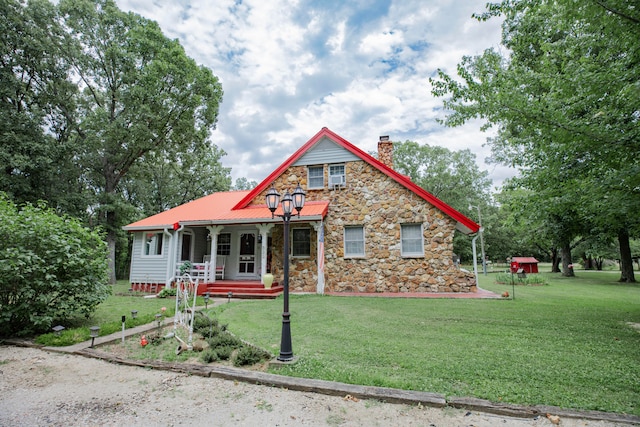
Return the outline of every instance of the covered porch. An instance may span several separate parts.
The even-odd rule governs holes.
[[[199,295],[207,291],[218,296],[232,292],[236,295],[253,294],[277,295],[281,291],[280,283],[283,279],[283,224],[279,217],[271,218],[267,208],[260,206],[248,208],[234,215],[243,215],[247,218],[182,221],[162,230],[134,230],[133,254],[140,253],[139,259],[132,263],[130,278],[132,291],[156,293],[167,287],[171,287],[183,274],[188,274],[199,283]],[[309,202],[306,214],[291,221],[290,256],[292,265],[299,266],[304,265],[308,280],[313,280],[317,292],[322,293],[324,289],[324,253],[320,239],[324,225],[323,220],[327,206],[327,202]],[[274,284],[272,290],[255,292],[258,287],[264,289],[264,276],[267,272],[274,275]]]

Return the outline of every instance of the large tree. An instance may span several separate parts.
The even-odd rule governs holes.
[[[67,79],[69,72],[68,64],[60,60],[60,42],[65,33],[58,20],[55,7],[47,1],[30,1],[27,5],[13,0],[0,2],[0,165],[0,189],[18,202],[35,202],[42,199],[60,211],[80,216],[86,209],[86,204],[78,194],[80,171],[68,154],[76,151],[69,139],[68,115],[73,109],[73,97],[77,90]]]
[[[559,199],[566,208],[562,213],[574,212],[559,225],[568,226],[585,217],[603,225],[596,230],[617,235],[620,245],[623,281],[634,281],[628,236],[638,234],[639,220],[635,214],[640,208],[639,162],[640,146],[640,89],[640,52],[637,42],[640,36],[640,11],[630,2],[622,0],[581,1],[577,0],[506,0],[500,3],[488,4],[488,12],[477,17],[485,20],[497,15],[504,18],[502,43],[507,49],[504,55],[490,48],[478,57],[465,57],[458,68],[458,79],[441,72],[432,82],[434,95],[448,97],[444,105],[453,112],[445,119],[445,124],[454,126],[476,117],[485,118],[488,126],[497,125],[498,135],[492,142],[494,157],[501,162],[522,168],[524,180],[520,184],[535,192],[544,192],[551,186],[559,186],[562,192],[545,202],[555,205]],[[568,237],[577,234],[576,230],[566,229],[559,233]]]
[[[84,169],[87,186],[95,195],[94,214],[106,228],[111,270],[111,281],[115,280],[115,249],[119,230],[128,218],[120,214],[127,208],[121,193],[123,179],[142,162],[154,156],[160,156],[178,163],[184,151],[201,152],[209,145],[208,138],[215,125],[222,96],[221,84],[208,68],[198,65],[188,57],[177,40],[171,40],[164,36],[156,23],[135,14],[122,12],[112,0],[60,0],[59,8],[70,37],[64,46],[65,58],[72,68],[72,74],[81,90],[77,101],[78,107],[73,127],[74,141],[82,148],[77,153],[76,161]]]

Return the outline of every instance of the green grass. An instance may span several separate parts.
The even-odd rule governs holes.
[[[38,336],[35,341],[40,344],[50,346],[67,346],[90,339],[89,326],[100,326],[100,336],[107,335],[121,330],[122,326],[121,318],[124,314],[126,318],[125,327],[129,328],[155,321],[155,314],[162,313],[161,308],[166,307],[165,315],[172,317],[175,311],[175,299],[167,298],[145,298],[140,293],[129,293],[129,281],[119,281],[113,287],[112,295],[106,301],[99,305],[97,309],[90,318],[69,319],[61,324],[66,328],[58,337],[53,333],[49,333]],[[136,319],[132,318],[131,310],[138,310]]]
[[[558,275],[546,274],[548,286],[515,286],[515,300],[421,299],[292,295],[290,301],[293,349],[299,360],[295,365],[280,368],[277,372],[286,375],[344,382],[442,393],[447,396],[472,396],[498,402],[522,404],[546,404],[569,408],[607,411],[640,415],[640,333],[629,326],[627,322],[640,323],[640,285],[618,284],[619,272],[578,272],[576,278],[563,278]],[[281,323],[282,298],[275,300],[250,301],[223,305],[218,309],[220,321],[229,324],[229,330],[243,338],[278,355]],[[481,276],[481,286],[494,292],[512,291],[511,285],[493,284],[494,275]]]

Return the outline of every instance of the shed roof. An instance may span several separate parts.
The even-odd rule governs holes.
[[[512,262],[518,262],[519,264],[532,263],[538,263],[539,261],[533,257],[513,257],[512,260]]]

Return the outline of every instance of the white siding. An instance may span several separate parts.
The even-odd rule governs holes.
[[[161,256],[143,256],[142,251],[144,240],[144,232],[136,232],[133,239],[131,259],[130,278],[130,282],[155,283],[164,283],[166,274],[168,255],[170,252],[170,243],[172,239],[165,234],[163,238],[163,247]]]
[[[293,164],[293,166],[321,165],[323,164],[342,163],[350,161],[357,161],[362,159],[337,144],[330,139],[325,137],[318,142]]]

